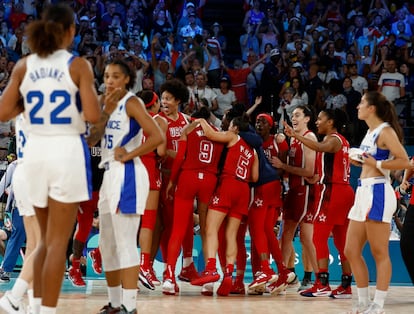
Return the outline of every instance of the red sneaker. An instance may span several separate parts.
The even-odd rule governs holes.
[[[236,294],[245,295],[245,286],[243,282],[239,280],[237,280],[233,282],[231,289],[230,294]]]
[[[222,296],[228,296],[230,293],[232,286],[232,276],[230,275],[225,275],[218,289],[217,290],[217,295]]]
[[[202,286],[207,283],[214,282],[218,281],[220,279],[220,275],[218,274],[217,269],[213,269],[215,270],[206,270],[197,278],[191,281],[192,286],[193,285]]]
[[[161,283],[157,277],[154,270],[152,266],[149,269],[151,277],[151,280],[154,286],[160,286],[161,284]]]
[[[92,265],[93,271],[97,274],[102,274],[102,263],[100,251],[97,247],[89,252],[89,257],[90,257],[92,261]]]
[[[351,299],[352,297],[352,291],[351,286],[349,286],[345,288],[341,285],[336,288],[337,289],[332,290],[330,297],[340,299]]]
[[[256,272],[255,277],[255,278],[252,283],[249,284],[249,289],[253,289],[259,286],[265,285],[267,283],[272,283],[276,281],[278,277],[273,271],[268,271],[262,272],[264,271],[262,271]]]
[[[152,278],[151,273],[149,268],[145,268],[141,266],[140,269],[139,276],[139,280],[146,288],[151,290],[155,290],[155,286],[152,281]]]
[[[302,291],[300,293],[301,296],[310,297],[330,296],[332,291],[329,285],[324,286],[319,280],[316,280],[312,288]]]
[[[279,277],[276,282],[272,283],[268,286],[270,294],[275,295],[276,295],[285,290],[289,283],[288,284],[289,280],[288,272],[283,272],[279,274]]]
[[[178,277],[181,281],[190,282],[200,277],[195,267],[194,263],[192,263],[187,267],[183,267]]]
[[[68,279],[72,282],[73,286],[78,287],[82,287],[86,286],[86,284],[82,277],[82,275],[80,269],[76,269],[71,266],[68,271]]]

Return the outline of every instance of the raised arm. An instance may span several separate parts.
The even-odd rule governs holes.
[[[300,141],[306,146],[315,151],[320,152],[335,153],[340,150],[342,146],[340,140],[335,136],[326,136],[322,142],[318,142],[305,136],[303,136],[293,130],[294,129],[283,120],[285,134],[290,137],[295,138]]]

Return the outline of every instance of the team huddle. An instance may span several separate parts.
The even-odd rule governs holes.
[[[31,240],[32,249],[13,288],[0,299],[0,306],[8,313],[23,313],[23,296],[28,290],[31,313],[55,313],[63,278],[67,243],[78,215],[78,226],[74,238],[72,264],[69,274],[75,284],[82,285],[79,269],[80,259],[92,218],[79,218],[78,205],[93,199],[99,210],[99,250],[93,254],[101,256],[107,284],[108,302],[98,313],[135,313],[138,280],[149,290],[160,284],[165,295],[177,295],[179,291],[175,276],[178,256],[182,250],[183,266],[178,278],[200,287],[203,295],[245,294],[246,250],[244,240],[248,229],[252,242],[251,259],[254,279],[247,287],[247,294],[280,294],[298,278],[290,262],[293,251],[292,241],[298,228],[306,262],[305,272],[315,274],[315,281],[300,289],[300,296],[309,297],[352,298],[352,276],[356,282],[359,302],[355,313],[382,313],[391,273],[388,252],[389,224],[396,207],[396,200],[390,181],[390,171],[410,167],[393,105],[379,92],[366,92],[358,107],[358,118],[366,122],[369,129],[361,144],[359,158],[353,159],[348,141],[342,133],[347,117],[341,109],[324,109],[316,116],[308,106],[299,106],[291,113],[291,124],[284,122],[284,134],[274,134],[274,120],[270,114],[239,111],[236,107],[225,112],[220,129],[212,122],[209,107],[202,106],[189,117],[178,110],[189,97],[188,88],[178,79],[169,79],[160,86],[160,98],[155,92],[143,91],[138,97],[128,90],[135,84],[135,74],[124,60],[113,60],[106,65],[104,74],[105,94],[97,97],[91,67],[85,59],[75,57],[65,50],[72,42],[75,31],[72,10],[59,3],[49,7],[40,21],[33,22],[28,28],[28,43],[33,53],[16,64],[9,84],[0,99],[0,120],[6,121],[16,117],[22,135],[19,150],[23,152],[14,175],[15,196],[22,215],[37,218],[31,223],[37,225],[39,237]],[[341,258],[342,282],[335,290],[329,286],[329,259],[328,238],[332,235]],[[377,287],[373,301],[368,294],[368,273],[361,252],[368,240],[377,265]],[[205,269],[196,269],[192,258],[195,215],[200,226]],[[95,150],[98,144],[101,149],[99,168],[104,172],[101,182],[93,187],[92,180],[98,171],[92,171],[89,146]],[[351,163],[363,168],[355,195],[349,181]],[[164,274],[154,274],[153,263],[159,247],[165,266]],[[284,222],[280,243],[273,229],[281,215]],[[270,255],[277,264],[277,272],[270,266]],[[137,252],[137,235],[142,255]],[[221,282],[215,291],[214,282]]]

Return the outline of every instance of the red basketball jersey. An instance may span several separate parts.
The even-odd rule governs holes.
[[[228,148],[227,154],[223,169],[222,176],[231,176],[236,178],[239,180],[247,182],[249,181],[251,176],[251,172],[254,160],[254,151],[244,140],[239,137],[238,142],[232,146]]]
[[[345,137],[338,133],[333,133],[331,136],[337,137],[341,142],[342,146],[338,152],[334,153],[323,153],[322,166],[322,171],[321,182],[327,184],[331,183],[342,184],[349,184],[350,173],[349,150],[350,146],[348,141],[345,138]]]
[[[183,128],[189,123],[184,115],[180,112],[178,112],[178,117],[176,121],[168,117],[162,112],[159,114],[166,119],[168,124],[167,132],[166,134],[167,150],[172,150],[177,152],[178,148],[178,141],[181,136]],[[172,169],[173,158],[167,157],[165,161],[163,162],[162,167],[164,169]]]
[[[216,174],[218,171],[218,165],[220,158],[222,152],[224,147],[224,144],[212,141],[207,138],[204,134],[204,132],[201,126],[198,126],[190,132],[187,136],[187,148],[186,157],[183,163],[182,168],[184,170],[196,170],[214,173]]]

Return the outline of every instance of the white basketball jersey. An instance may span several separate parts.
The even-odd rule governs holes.
[[[127,92],[125,96],[119,101],[117,107],[111,115],[106,125],[105,133],[101,141],[101,146],[102,150],[101,155],[101,167],[106,163],[114,160],[114,148],[118,146],[124,147],[127,151],[131,151],[141,145],[143,133],[141,126],[134,119],[130,119],[126,111],[126,103],[130,97],[137,97],[131,92]]]
[[[42,135],[72,135],[85,133],[86,127],[84,119],[82,117],[82,108],[80,103],[79,92],[78,88],[72,80],[69,69],[74,56],[65,50],[59,50],[45,58],[40,58],[37,54],[28,55],[26,63],[26,72],[19,90],[23,96],[25,110],[27,114],[28,130],[31,134]]]
[[[17,156],[20,161],[23,159],[23,150],[26,143],[28,134],[27,129],[27,121],[23,112],[16,117],[15,123],[16,143],[16,150]]]

